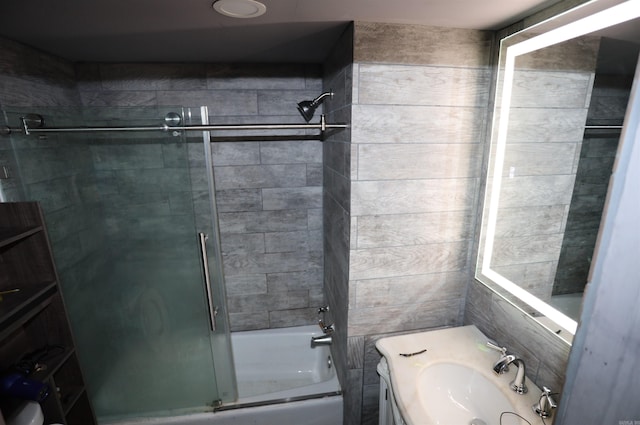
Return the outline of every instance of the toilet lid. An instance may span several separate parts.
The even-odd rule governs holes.
[[[44,425],[44,418],[43,413],[41,407],[39,403],[33,401],[29,401],[24,404],[13,416],[9,417],[7,421],[7,425]]]

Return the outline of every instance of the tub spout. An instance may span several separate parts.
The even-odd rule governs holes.
[[[316,336],[311,338],[311,348],[314,348],[318,346],[327,346],[332,344],[332,335],[330,334],[323,334],[325,335]]]

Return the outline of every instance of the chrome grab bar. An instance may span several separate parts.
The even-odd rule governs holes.
[[[197,235],[199,236],[199,241],[202,264],[205,286],[209,316],[210,330],[216,332],[216,322],[215,317],[217,314],[217,309],[214,305],[211,284],[206,244],[208,237],[205,233],[201,232]]]

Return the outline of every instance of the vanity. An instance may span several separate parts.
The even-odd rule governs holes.
[[[498,375],[493,370],[497,362],[504,357],[502,353],[486,345],[489,340],[475,325],[450,328],[383,338],[377,341],[376,347],[383,357],[377,369],[381,377],[380,406],[380,425],[426,425],[449,424],[492,425],[506,425],[543,424],[541,417],[533,411],[540,403],[542,391],[525,376],[524,383],[528,389],[523,395],[511,390],[511,385],[516,378],[517,370],[516,362],[511,363],[508,372]]]
[[[528,355],[542,370],[530,374],[552,381],[553,389],[563,391],[563,405],[546,420],[536,413],[553,411],[552,393],[523,378],[528,391],[521,395],[512,390],[524,362],[487,347],[488,338],[474,326],[445,329],[381,338],[375,345],[383,357],[377,368],[380,375],[380,425],[490,424],[494,425],[557,424],[639,422],[637,355],[637,276],[638,240],[637,166],[640,126],[640,0],[588,1],[552,19],[534,16],[536,24],[502,39],[497,53],[495,106],[487,159],[487,180],[479,238],[475,280],[469,287],[464,320],[530,349]],[[504,363],[510,363],[510,371],[496,375]],[[617,349],[613,361],[611,346]]]

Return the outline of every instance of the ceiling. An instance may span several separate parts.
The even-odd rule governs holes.
[[[321,63],[350,21],[398,23],[477,29],[499,29],[559,0],[262,0],[267,9],[265,14],[254,19],[238,19],[221,15],[214,11],[211,0],[16,0],[3,3],[0,15],[0,35],[74,61],[113,62],[295,62]]]

